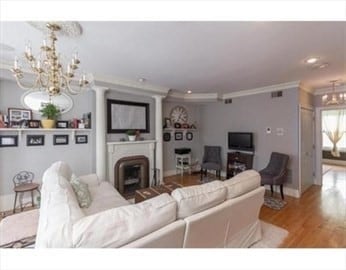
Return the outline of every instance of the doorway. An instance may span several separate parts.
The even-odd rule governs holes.
[[[316,108],[316,164],[315,162],[316,170],[316,185],[325,185],[324,180],[330,178],[331,172],[337,171],[340,179],[340,173],[344,175],[341,177],[346,179],[346,129],[345,118],[338,118],[339,113],[338,112],[342,111],[346,114],[346,106],[335,106],[326,108],[322,107]],[[329,132],[335,130],[335,126],[338,121],[340,126],[338,127],[341,131],[343,136],[337,143],[337,154],[333,148],[333,144],[328,137],[327,132],[329,129]]]

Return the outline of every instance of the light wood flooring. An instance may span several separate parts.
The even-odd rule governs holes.
[[[287,204],[282,210],[274,210],[262,205],[260,213],[260,219],[288,230],[289,234],[281,246],[281,247],[310,248],[329,248],[346,247],[346,167],[333,167],[324,174],[322,186],[313,185],[303,194],[301,198],[296,198],[285,196],[285,200]],[[186,186],[198,184],[200,178],[199,173],[195,175],[173,176],[164,178],[166,182],[171,181],[175,181]],[[280,198],[280,195],[275,193],[274,196]]]

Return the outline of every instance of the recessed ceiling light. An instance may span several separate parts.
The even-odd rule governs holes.
[[[137,80],[140,82],[145,82],[147,80],[145,78],[141,78]]]
[[[313,64],[317,62],[319,58],[315,57],[310,57],[312,58],[308,58],[306,61],[307,64]]]
[[[322,69],[327,67],[330,65],[328,63],[324,63],[318,66],[321,70]]]
[[[190,94],[193,92],[190,90],[188,90],[187,93]]]

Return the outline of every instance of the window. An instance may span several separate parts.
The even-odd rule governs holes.
[[[338,149],[342,150],[343,152],[346,151],[346,125],[345,121],[346,109],[341,109],[343,110],[328,110],[322,111],[322,123],[323,145],[323,149],[327,150],[331,150],[333,148],[333,144],[332,142],[327,135],[327,130],[334,132],[338,129],[336,128],[339,127],[339,131],[342,135],[341,139],[340,139],[336,145]]]

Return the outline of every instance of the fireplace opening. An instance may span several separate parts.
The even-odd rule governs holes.
[[[115,165],[114,170],[114,178],[115,176],[114,183],[115,187],[122,195],[126,196],[130,196],[134,195],[135,191],[138,189],[145,188],[149,186],[149,161],[147,157],[143,156],[132,156],[128,157],[125,157],[118,160]]]

